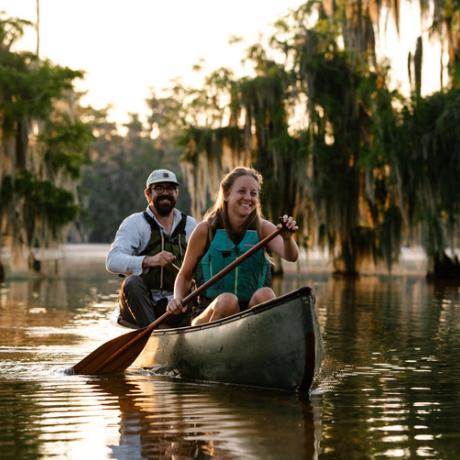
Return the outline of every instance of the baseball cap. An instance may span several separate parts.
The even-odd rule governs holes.
[[[150,187],[148,186],[159,183],[173,183],[179,185],[176,175],[172,172],[166,169],[159,169],[151,172],[146,181],[146,187]]]

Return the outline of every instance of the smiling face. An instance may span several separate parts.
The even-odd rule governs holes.
[[[229,215],[234,215],[240,217],[248,217],[256,208],[258,204],[260,187],[258,181],[253,177],[249,175],[245,175],[237,178],[231,186],[229,191],[225,193],[224,199],[227,204],[227,208]]]
[[[150,206],[152,210],[156,211],[159,216],[168,216],[173,210],[176,204],[178,195],[178,189],[177,185],[170,183],[158,183],[160,184],[153,185],[148,189],[146,189],[146,196]]]

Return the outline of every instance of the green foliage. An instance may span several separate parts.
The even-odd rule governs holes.
[[[331,251],[335,256],[336,269],[348,273],[357,273],[360,262],[371,256],[376,261],[381,253],[392,254],[400,247],[379,247],[384,243],[397,243],[398,238],[386,239],[379,238],[378,228],[383,226],[389,200],[389,179],[384,172],[388,159],[387,150],[393,124],[386,126],[387,121],[393,119],[392,97],[382,84],[384,74],[379,75],[360,66],[355,66],[347,52],[341,51],[330,44],[331,36],[315,33],[309,33],[317,47],[305,49],[298,54],[300,78],[307,82],[306,88],[309,99],[311,151],[313,158],[312,199],[318,212],[321,228]],[[391,266],[392,256],[385,259]]]
[[[64,225],[69,223],[77,216],[78,208],[75,204],[73,195],[69,192],[57,187],[50,182],[40,180],[28,171],[21,171],[12,176],[4,176],[0,191],[1,200],[0,211],[5,211],[13,202],[21,202],[25,215],[25,223],[28,229],[29,244],[31,244],[35,235],[34,231],[36,223],[40,221],[45,221],[51,228],[55,236],[58,229]]]
[[[447,242],[452,240],[454,231],[458,225],[460,214],[460,188],[457,181],[460,176],[460,90],[453,89],[436,93],[424,98],[416,98],[404,109],[401,129],[405,134],[404,141],[397,152],[402,183],[403,197],[411,227],[422,223],[426,251],[431,257],[438,256],[444,252]]]
[[[85,239],[91,242],[111,242],[121,221],[131,213],[144,210],[147,205],[144,195],[145,181],[151,170],[159,168],[169,168],[177,173],[180,183],[185,184],[177,165],[180,152],[172,147],[172,143],[165,146],[156,146],[139,123],[136,115],[132,115],[132,121],[127,125],[128,132],[125,138],[116,133],[110,124],[103,124],[99,118],[98,127],[98,136],[92,148],[93,161],[83,169],[79,194],[82,205],[81,217],[78,223]],[[190,208],[190,202],[185,185],[181,186],[177,207],[187,213]]]
[[[263,64],[259,62],[259,73],[263,67],[265,73],[254,78],[243,78],[239,83],[238,87],[240,104],[245,109],[246,115],[246,127],[254,125],[261,148],[266,148],[269,137],[267,135],[274,133],[278,134],[287,130],[287,116],[285,108],[285,97],[290,75],[285,72],[283,68],[270,61]]]
[[[25,259],[27,248],[46,245],[61,238],[62,228],[76,218],[78,210],[73,194],[67,190],[73,188],[73,181],[78,177],[80,168],[86,160],[89,145],[92,141],[91,126],[79,119],[78,98],[73,91],[73,80],[83,77],[83,73],[42,60],[32,53],[12,51],[12,45],[22,35],[24,27],[31,24],[26,21],[14,18],[6,18],[0,12],[0,139],[3,160],[6,166],[0,172],[0,217],[3,224],[1,236],[7,236],[11,247],[23,252],[21,259]]]
[[[39,136],[39,140],[42,144],[45,152],[44,157],[45,161],[49,166],[52,171],[64,170],[74,179],[78,178],[80,174],[80,169],[82,165],[88,162],[89,147],[94,139],[91,126],[79,120],[71,121],[68,116],[63,116],[60,121],[48,120],[45,126],[43,133]]]
[[[2,95],[0,99],[0,110],[3,120],[3,128],[6,133],[11,133],[15,128],[17,121],[25,117],[30,118],[46,119],[50,116],[53,109],[53,102],[64,95],[64,91],[72,89],[72,83],[75,78],[81,78],[83,73],[66,68],[53,65],[47,61],[38,61],[34,55],[23,53],[0,52],[0,91]]]

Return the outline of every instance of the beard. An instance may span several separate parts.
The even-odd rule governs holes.
[[[154,200],[153,205],[155,209],[158,213],[161,216],[165,216],[169,215],[174,208],[176,204],[176,201],[173,197],[169,196],[159,196]]]

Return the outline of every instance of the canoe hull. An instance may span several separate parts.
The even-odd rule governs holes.
[[[315,301],[309,288],[303,288],[233,316],[205,325],[192,327],[154,331],[145,348],[133,365],[139,367],[150,368],[160,373],[171,374],[190,381],[219,382],[238,385],[262,387],[294,391],[308,391],[320,362],[321,346],[314,305]]]

